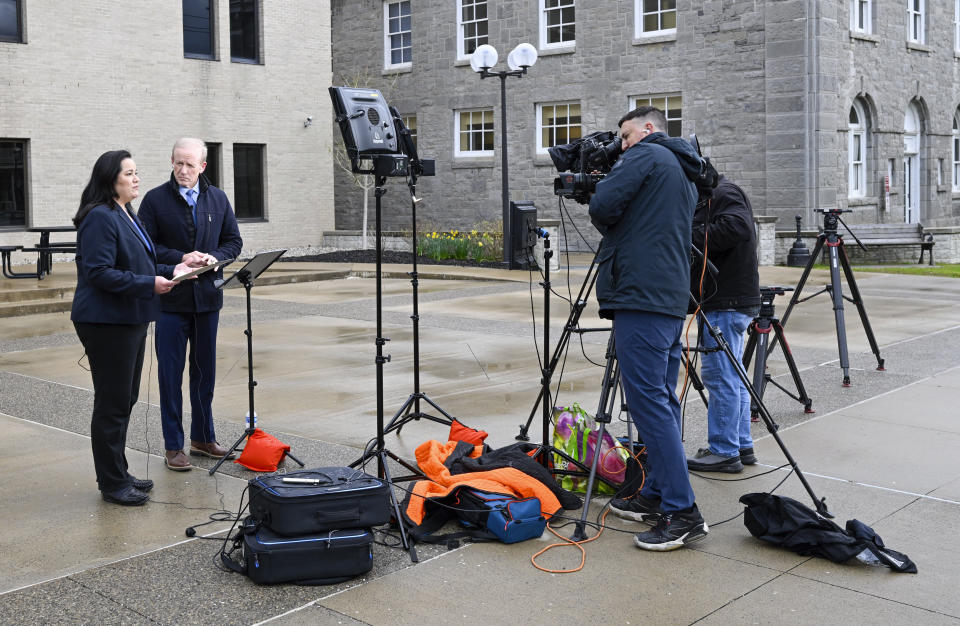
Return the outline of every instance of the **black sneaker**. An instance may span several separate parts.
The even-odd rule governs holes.
[[[740,460],[743,465],[752,465],[757,463],[757,459],[754,453],[753,447],[748,448],[741,448],[739,452]]]
[[[692,471],[734,473],[740,473],[744,469],[739,456],[731,457],[724,457],[714,454],[707,448],[700,448],[693,458],[687,458],[687,468]]]
[[[610,501],[609,507],[612,512],[619,517],[635,521],[654,523],[661,513],[659,499],[649,499],[637,494],[630,498],[615,498]]]
[[[703,539],[708,534],[708,527],[694,503],[692,508],[686,511],[671,513],[661,513],[655,526],[650,531],[634,534],[634,544],[641,549],[655,551],[668,551],[677,549],[695,541]]]

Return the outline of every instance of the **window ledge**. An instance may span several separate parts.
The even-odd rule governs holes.
[[[219,61],[219,59],[212,55],[207,55],[188,53],[184,53],[184,58],[189,59],[198,60],[215,61]]]
[[[950,192],[952,189],[951,185],[947,184],[939,184],[941,185],[937,185],[936,189],[938,193],[943,193]]]
[[[476,157],[458,156],[453,159],[452,166],[453,169],[487,168],[491,168],[495,166],[496,160],[494,156]]]
[[[382,71],[382,75],[386,76],[389,75],[394,75],[408,73],[412,73],[412,64],[405,66],[384,68]]]
[[[639,46],[669,42],[673,42],[677,40],[677,36],[676,32],[664,34],[647,36],[635,37],[631,43],[635,46]]]
[[[848,197],[848,207],[855,207],[874,206],[879,204],[879,199],[875,197],[862,196],[864,197]]]
[[[251,65],[264,65],[259,59],[237,58],[231,57],[231,62],[233,63]]]
[[[960,190],[953,190],[951,196],[951,200],[960,200]]]
[[[466,57],[468,58],[463,58],[461,59],[459,58],[454,61],[454,67],[470,66],[470,57]]]
[[[863,32],[851,30],[850,33],[850,40],[859,40],[871,42],[878,44],[880,43],[880,38],[875,35]]]
[[[576,52],[576,45],[575,42],[561,46],[545,48],[538,48],[538,55],[542,57],[546,56],[568,54],[572,54]]]
[[[928,54],[933,52],[933,48],[926,45],[908,41],[906,45],[907,50],[912,50],[920,52],[928,53]]]
[[[264,223],[268,222],[268,219],[264,217],[253,217],[243,218],[237,217],[237,223]]]
[[[548,153],[536,153],[533,158],[533,162],[535,166],[553,166],[554,164],[551,158]]]

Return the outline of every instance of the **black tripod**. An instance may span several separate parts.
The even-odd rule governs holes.
[[[759,397],[763,398],[766,382],[774,385],[793,399],[803,404],[805,413],[810,414],[815,412],[812,408],[812,400],[807,395],[790,348],[785,338],[782,324],[776,316],[773,301],[776,295],[782,295],[793,288],[773,286],[769,287],[760,287],[761,297],[760,311],[748,328],[748,339],[744,349],[743,362],[744,369],[749,369],[752,354],[756,355],[753,376],[753,385]],[[797,389],[798,395],[794,395],[787,389],[775,381],[766,370],[767,355],[773,350],[770,340],[771,331],[777,344],[781,346],[788,367]],[[758,412],[756,406],[751,404],[751,417],[756,417]]]
[[[226,453],[209,471],[210,475],[214,474],[233,452],[237,450],[242,442],[256,431],[254,403],[254,389],[257,383],[253,378],[252,322],[251,305],[251,293],[254,279],[279,258],[287,250],[277,250],[259,253],[239,270],[227,279],[216,283],[218,288],[223,289],[235,279],[244,286],[246,294],[246,319],[247,325],[244,333],[247,338],[248,376],[248,408],[250,417],[245,431]],[[288,457],[303,467],[304,464],[287,451]]]
[[[838,222],[848,229],[840,217],[841,213],[851,211],[838,209],[815,209],[823,214],[824,218],[823,232],[818,235],[817,241],[799,281],[781,322],[784,327],[794,306],[825,292],[830,294],[834,307],[840,364],[843,371],[842,386],[850,387],[849,360],[845,328],[843,299],[853,303],[857,308],[872,351],[877,359],[877,371],[885,371],[884,363],[867,316],[865,308],[844,248],[843,236],[837,233]],[[825,244],[828,248],[831,280],[823,289],[801,300],[800,294],[814,264]],[[841,265],[853,298],[848,298],[843,295],[840,277]],[[867,248],[850,232],[863,251]]]
[[[734,367],[738,376],[748,391],[766,428],[776,442],[812,500],[817,511],[825,517],[832,518],[825,502],[825,498],[818,499],[799,467],[777,432],[778,429],[761,398],[751,383],[741,360],[734,354],[720,331],[709,323],[704,313],[701,309],[697,314],[702,328],[706,328],[716,344]],[[611,420],[607,409],[612,401],[613,389],[620,375],[614,348],[613,332],[608,345],[607,362],[597,419],[600,425],[598,442],[602,440],[604,425]],[[600,454],[595,454],[591,464],[582,516],[573,535],[573,539],[579,541],[586,538],[585,529],[594,481],[597,476],[597,465]],[[602,421],[600,413],[604,413]]]
[[[414,383],[414,389],[412,393],[394,415],[384,429],[385,435],[395,430],[399,436],[401,430],[406,423],[424,418],[438,423],[448,425],[452,424],[454,418],[447,413],[424,393],[420,388],[419,324],[417,254],[417,231],[416,206],[420,199],[416,198],[416,177],[412,170],[408,181],[411,197],[412,231],[412,248],[413,252],[412,269],[408,274],[411,278],[412,294],[413,353]],[[443,416],[439,417],[421,411],[420,401],[425,401]]]
[[[361,457],[349,465],[354,468],[362,465],[371,458],[376,457],[378,461],[378,477],[384,478],[390,487],[390,495],[396,521],[400,531],[403,549],[410,551],[412,561],[417,562],[416,554],[409,540],[393,485],[395,481],[407,480],[424,477],[421,471],[389,450],[384,443],[387,430],[384,423],[384,382],[383,365],[390,360],[390,355],[384,355],[383,346],[390,339],[383,337],[382,302],[382,197],[386,192],[385,186],[387,175],[395,169],[397,156],[374,156],[376,215],[376,353],[376,380],[377,426],[376,438],[367,445]],[[388,459],[392,459],[414,475],[394,479],[390,474]],[[390,421],[392,427],[399,416]]]

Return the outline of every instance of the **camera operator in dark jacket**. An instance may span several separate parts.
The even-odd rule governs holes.
[[[756,238],[752,209],[747,197],[739,187],[722,176],[711,197],[701,196],[693,219],[692,244],[704,252],[718,271],[716,277],[703,270],[703,263],[694,263],[691,291],[699,301],[709,323],[720,331],[736,358],[742,358],[745,331],[759,311],[760,298]],[[713,351],[702,354],[701,375],[709,394],[708,411],[708,447],[700,449],[693,459],[687,459],[690,470],[735,473],[742,471],[743,465],[756,463],[750,429],[750,397],[734,366],[722,351]],[[702,325],[699,334],[701,347],[715,348],[717,344]]]
[[[696,505],[687,470],[680,430],[681,410],[675,391],[681,358],[681,332],[689,301],[690,231],[697,195],[692,179],[700,173],[701,161],[690,145],[682,139],[666,137],[666,116],[654,107],[644,106],[627,113],[619,122],[623,154],[596,188],[588,209],[592,222],[603,236],[598,257],[596,292],[601,317],[612,318],[616,353],[621,373],[621,381],[632,419],[647,448],[651,467],[641,492],[629,498],[612,500],[611,509],[620,516],[656,524],[650,531],[636,534],[633,542],[644,550],[670,551],[705,536],[708,529]]]
[[[165,443],[165,463],[170,470],[188,471],[192,466],[183,449],[185,443],[182,422],[182,380],[188,341],[190,346],[189,384],[191,411],[191,454],[220,458],[229,451],[216,442],[212,412],[215,376],[217,328],[224,297],[213,281],[222,277],[222,268],[199,275],[197,280],[184,281],[161,298],[161,316],[156,326],[156,340],[161,408],[161,422]],[[242,240],[234,213],[225,193],[211,184],[203,174],[206,164],[207,147],[200,139],[184,138],[175,142],[171,159],[173,170],[169,181],[149,191],[140,206],[139,217],[155,243],[158,261],[162,263],[188,262],[192,265],[201,265],[238,257],[242,248]]]

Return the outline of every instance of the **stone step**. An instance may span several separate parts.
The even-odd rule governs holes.
[[[69,298],[63,299],[25,300],[10,302],[4,302],[0,303],[0,318],[13,317],[44,313],[50,313],[70,311],[72,306],[72,289]]]
[[[40,287],[31,285],[29,288],[0,291],[0,303],[8,303],[21,302],[33,300],[64,300],[71,301],[76,286],[62,286]],[[39,281],[33,280],[33,284]]]

